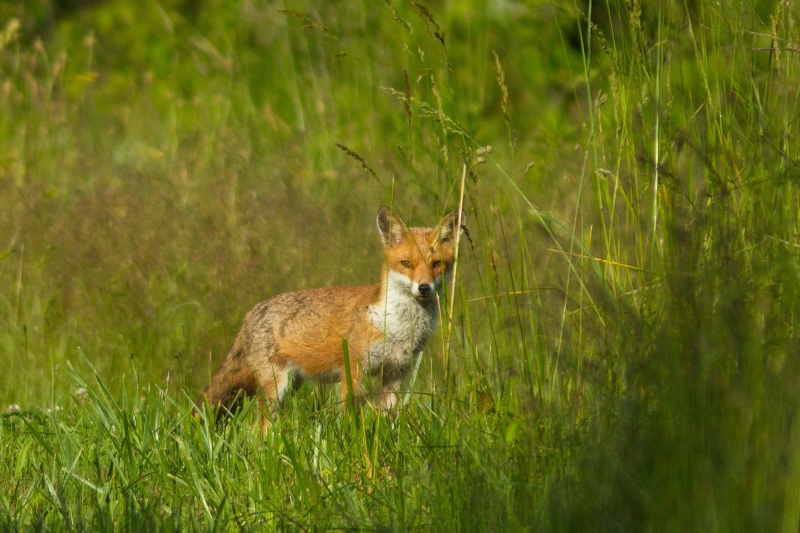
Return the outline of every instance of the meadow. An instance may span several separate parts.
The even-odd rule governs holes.
[[[800,279],[800,12],[790,1],[602,0],[311,2],[300,0],[0,1],[0,531],[764,531],[797,532],[800,524]],[[455,290],[444,289],[441,325],[403,391],[403,406],[386,416],[366,407],[344,415],[335,388],[305,385],[291,397],[264,437],[252,402],[219,428],[192,418],[192,402],[220,364],[250,307],[276,293],[334,284],[369,284],[378,281],[383,257],[375,222],[378,206],[390,205],[412,225],[430,225],[457,206],[463,189],[469,234],[461,243]]]

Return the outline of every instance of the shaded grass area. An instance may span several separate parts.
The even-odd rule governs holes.
[[[178,1],[144,5],[118,0],[65,12],[46,4],[1,4],[15,19],[5,23],[0,45],[0,350],[4,365],[0,401],[22,407],[4,415],[0,435],[0,523],[4,529],[67,530],[300,530],[797,531],[800,518],[798,299],[798,12],[786,3],[460,3],[456,5],[221,2],[190,10]],[[266,438],[253,431],[250,404],[221,429],[202,425],[190,417],[190,401],[223,357],[245,313],[255,302],[280,292],[330,284],[375,282],[382,260],[373,218],[379,204],[393,204],[410,223],[425,226],[456,205],[461,164],[468,166],[466,201],[469,237],[462,245],[454,308],[431,343],[404,407],[386,418],[368,410],[343,417],[334,393],[307,386],[294,395]]]

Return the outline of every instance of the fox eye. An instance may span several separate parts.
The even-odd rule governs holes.
[[[442,265],[442,261],[438,260],[436,260],[432,262],[432,268],[438,268]]]
[[[406,260],[402,260],[401,262],[400,260],[401,265],[406,268],[411,268],[411,264],[410,261]]]

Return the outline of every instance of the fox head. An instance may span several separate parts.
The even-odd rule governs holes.
[[[456,237],[465,228],[466,220],[463,211],[454,211],[443,218],[435,228],[407,227],[402,220],[387,207],[383,206],[378,210],[377,225],[386,250],[388,273],[388,282],[393,289],[409,292],[418,300],[427,300],[433,298],[436,290],[451,271],[454,263]]]

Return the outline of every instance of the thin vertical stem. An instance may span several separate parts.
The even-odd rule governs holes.
[[[450,293],[449,310],[448,314],[449,318],[447,340],[447,347],[445,351],[445,365],[446,377],[449,377],[449,355],[450,351],[452,330],[455,295],[455,288],[457,276],[459,248],[463,213],[463,207],[465,188],[465,181],[467,169],[466,163],[462,163],[462,174],[460,186],[460,192],[458,208],[458,215],[455,243],[455,253]]]
[[[658,216],[658,194],[659,172],[660,150],[659,136],[660,134],[660,96],[661,72],[662,18],[660,10],[657,36],[656,57],[655,106],[654,156],[653,203],[653,224],[654,246],[657,242],[655,235],[657,230]]]

